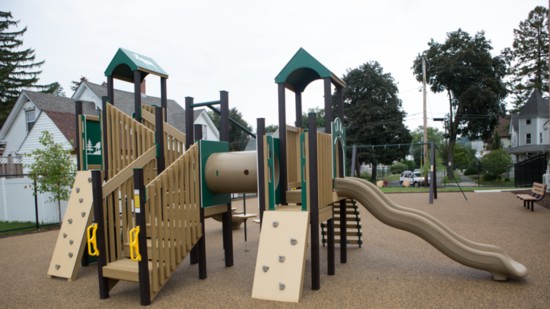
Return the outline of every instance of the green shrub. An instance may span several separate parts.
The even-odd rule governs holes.
[[[404,171],[408,169],[408,167],[405,163],[399,162],[390,166],[390,170],[392,174],[400,174]]]

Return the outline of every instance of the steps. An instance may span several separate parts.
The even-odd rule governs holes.
[[[347,244],[351,244],[358,245],[360,248],[362,245],[362,231],[361,220],[359,210],[355,200],[350,199],[346,199],[346,232]],[[340,202],[335,202],[334,207],[335,245],[340,243],[341,228],[340,230]],[[326,223],[322,223],[321,225],[322,239],[322,243],[324,247],[327,240],[327,228]]]
[[[123,280],[133,282],[139,282],[139,273],[138,262],[130,259],[122,259],[110,263],[103,267],[103,276],[107,278],[118,280]],[[149,277],[151,278],[152,261],[149,261]]]

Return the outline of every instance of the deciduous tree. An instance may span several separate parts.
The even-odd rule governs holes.
[[[492,48],[489,41],[485,37],[484,32],[479,32],[473,37],[462,29],[447,34],[447,40],[443,43],[438,43],[432,39],[428,44],[429,48],[418,55],[414,62],[412,69],[418,81],[423,79],[422,60],[424,56],[428,62],[426,79],[432,91],[436,93],[444,92],[448,95],[449,112],[445,121],[449,136],[447,148],[448,152],[448,160],[451,164],[446,167],[450,178],[454,177],[453,168],[453,150],[456,143],[457,136],[466,136],[472,139],[488,139],[498,123],[499,116],[503,115],[505,111],[503,100],[506,95],[506,88],[503,80],[506,70],[505,63],[500,56],[493,57],[490,52]]]
[[[405,113],[402,109],[402,103],[398,96],[398,89],[391,74],[385,73],[379,63],[375,61],[371,61],[347,72],[343,79],[347,85],[344,94],[345,121],[347,126],[347,144],[382,146],[390,144],[409,144],[411,140],[411,136],[404,124]],[[394,146],[386,147],[375,147],[364,149],[359,154],[359,159],[373,164],[372,180],[376,180],[376,165],[381,164],[391,165],[395,160],[403,159],[408,153],[408,145],[403,145],[402,147]]]
[[[71,158],[71,149],[64,149],[62,145],[55,142],[52,135],[47,131],[43,131],[39,141],[42,147],[36,149],[28,156],[33,158],[34,162],[27,166],[30,170],[30,176],[35,179],[42,178],[37,183],[37,191],[40,193],[52,193],[51,201],[57,201],[60,223],[61,221],[61,215],[60,202],[69,198],[71,186],[73,185],[76,169],[75,165]]]

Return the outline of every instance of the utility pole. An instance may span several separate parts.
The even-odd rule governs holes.
[[[549,176],[550,172],[550,164],[547,164],[547,169],[546,174],[547,172],[547,177]],[[549,41],[550,39],[550,23],[548,24],[549,36]],[[550,11],[549,9],[547,18],[550,18]],[[549,63],[549,73],[550,71],[550,61]],[[549,53],[550,51],[550,44],[549,46]],[[550,78],[549,80],[549,87],[550,85]],[[549,120],[550,118],[550,111],[549,113]],[[550,98],[549,100],[549,106],[550,104]],[[550,0],[549,1],[549,6],[550,4]],[[550,144],[550,140],[549,138],[549,142]]]
[[[428,164],[429,160],[428,159],[428,138],[427,115],[427,102],[426,79],[426,60],[424,56],[422,56],[422,61],[423,83],[423,134],[424,143],[423,160],[424,164]]]

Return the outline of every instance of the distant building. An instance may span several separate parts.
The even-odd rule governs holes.
[[[514,156],[514,162],[519,162],[535,155],[550,151],[548,124],[549,110],[548,99],[543,99],[540,92],[534,91],[530,97],[518,114],[511,116],[509,129],[510,141],[510,146],[504,149]]]
[[[99,85],[85,81],[81,83],[71,98],[62,97],[39,92],[27,91],[23,90],[0,131],[0,164],[4,164],[9,161],[25,165],[31,164],[34,159],[24,156],[41,147],[39,139],[43,131],[48,131],[53,135],[54,141],[73,151],[75,163],[76,161],[76,153],[74,153],[74,141],[76,137],[75,116],[75,102],[79,100],[83,101],[83,113],[89,115],[99,115],[101,108],[101,97],[107,95],[107,86]],[[219,132],[205,110],[194,110],[194,123],[203,126],[203,138],[210,140],[219,140]],[[173,100],[168,100],[168,123],[185,133],[185,112],[183,107]],[[115,106],[131,116],[134,110],[134,97],[133,93],[119,90],[115,90]],[[160,98],[149,96],[142,94],[142,104],[153,105],[160,105]]]

